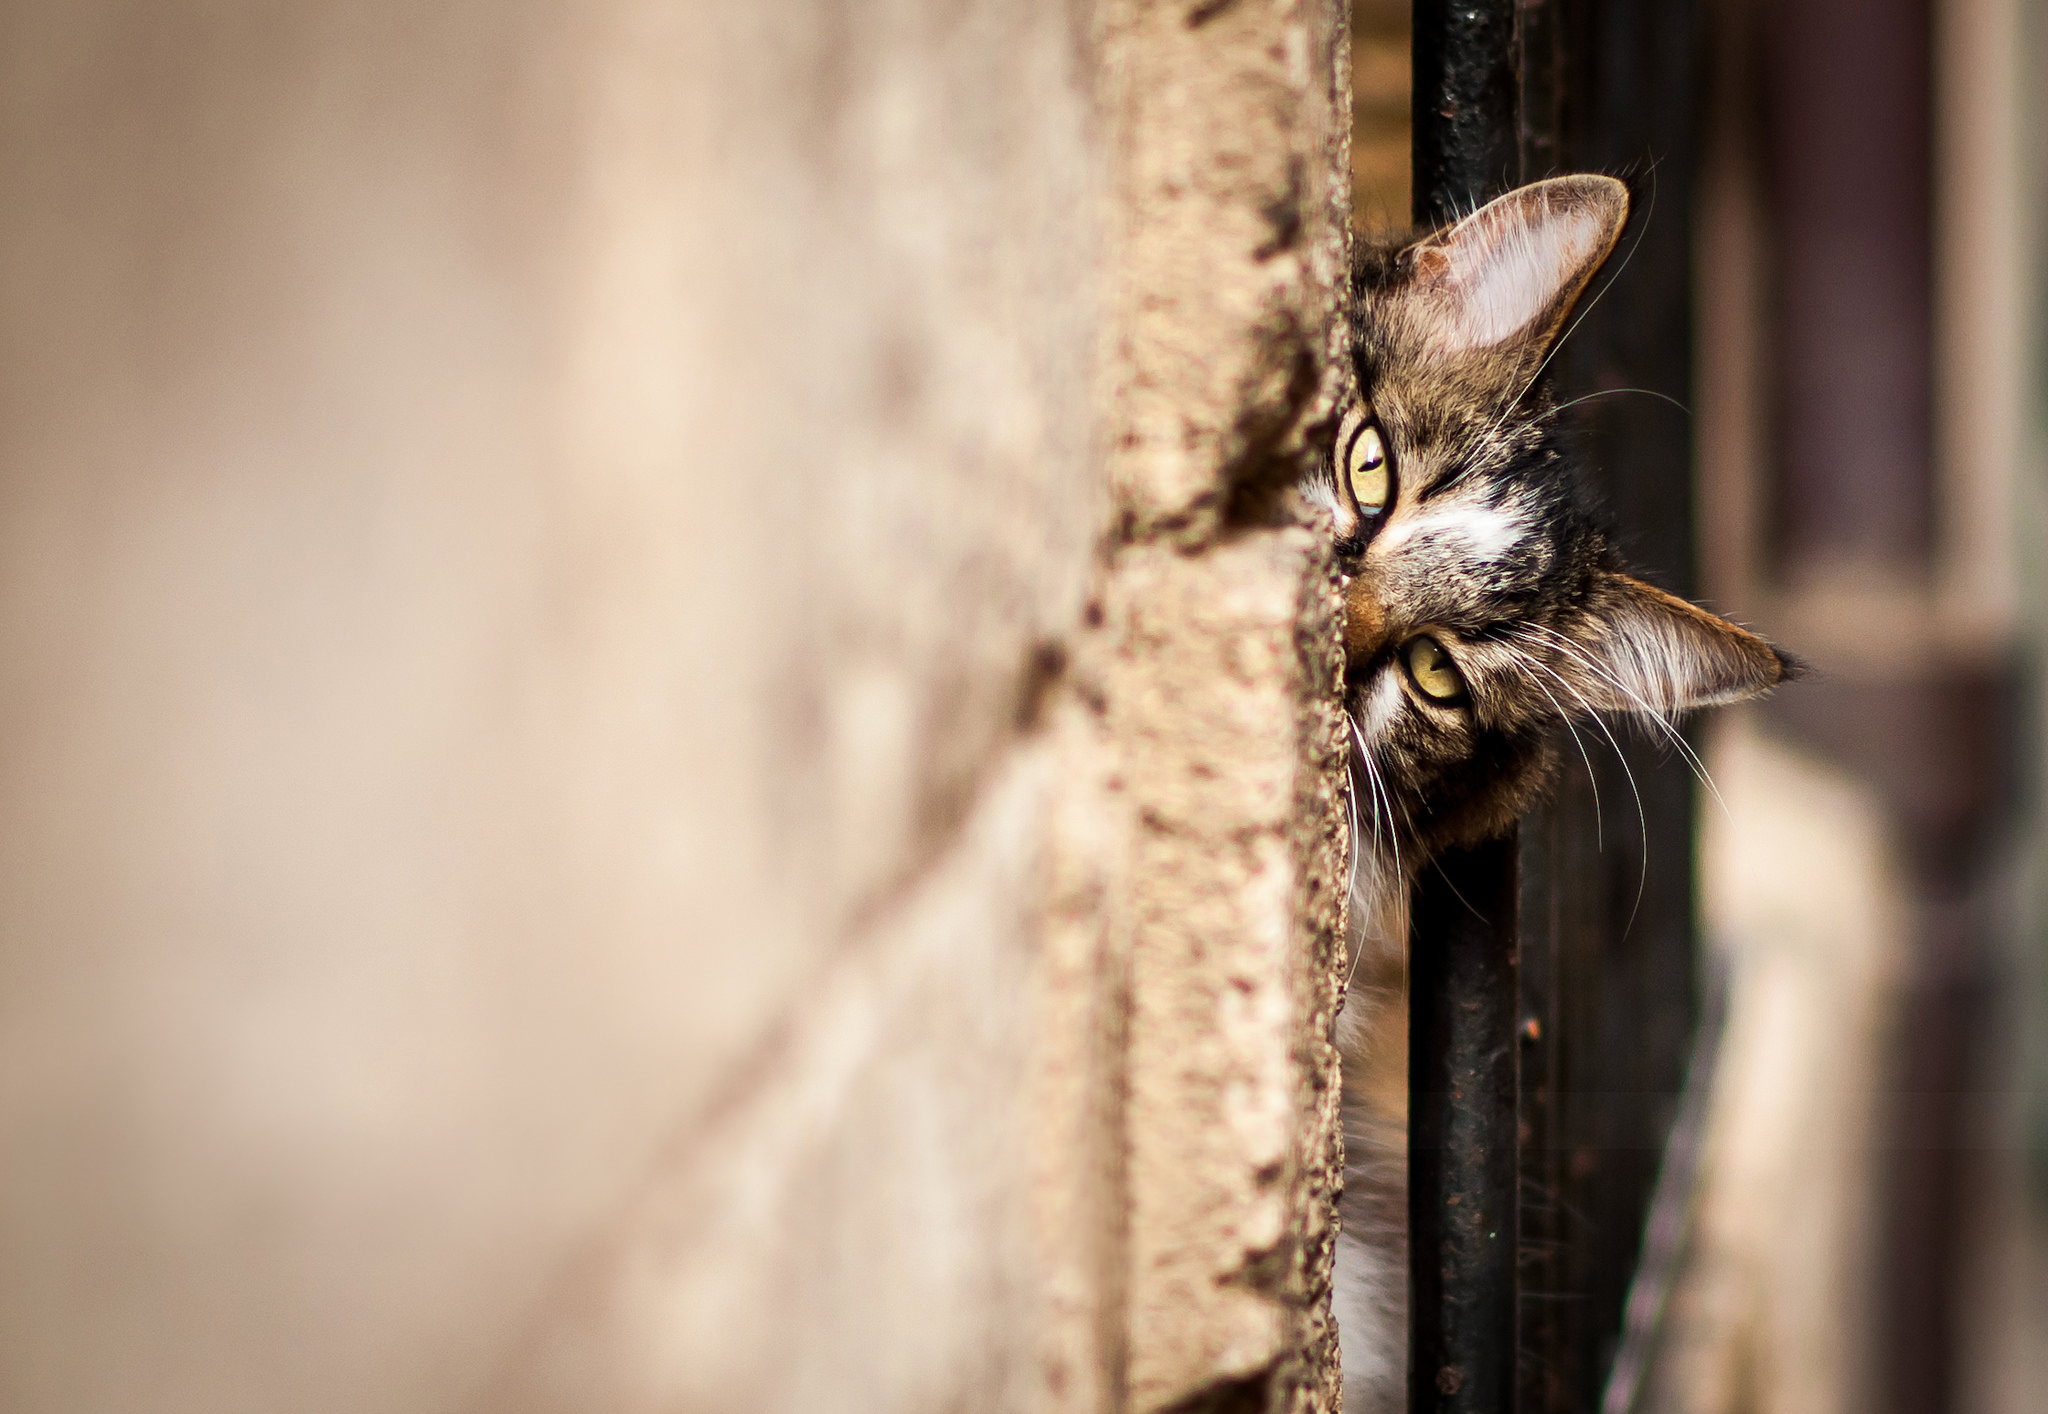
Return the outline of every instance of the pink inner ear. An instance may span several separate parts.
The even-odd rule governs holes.
[[[1442,249],[1435,247],[1422,247],[1416,252],[1413,263],[1415,278],[1422,286],[1440,287],[1451,278],[1451,262],[1449,257]]]
[[[1440,342],[1454,350],[1489,348],[1526,332],[1567,293],[1576,289],[1603,248],[1608,227],[1598,211],[1578,202],[1554,205],[1542,196],[1521,202],[1511,196],[1475,214],[1450,232],[1441,246],[1425,254],[1442,254],[1442,264],[1417,262],[1417,267],[1443,305],[1438,333]]]

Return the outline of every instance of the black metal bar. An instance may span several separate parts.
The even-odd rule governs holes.
[[[1418,224],[1436,224],[1461,214],[1516,184],[1520,176],[1518,67],[1515,0],[1416,0],[1413,29],[1413,205]]]
[[[1417,882],[1411,917],[1410,1123],[1411,1409],[1419,1414],[1509,1414],[1516,1397],[1518,1206],[1517,1096],[1516,845],[1512,838],[1448,853]],[[1520,179],[1520,107],[1515,0],[1415,0],[1413,29],[1413,206],[1418,224],[1437,224],[1471,210]]]
[[[1516,918],[1518,909],[1515,840],[1510,838],[1447,854],[1428,870],[1416,893],[1412,917],[1410,1068],[1410,1192],[1412,1321],[1410,1410],[1442,1414],[1506,1414],[1515,1402],[1518,1231]]]
[[[1696,1000],[1691,778],[1678,756],[1624,732],[1613,751],[1592,750],[1591,779],[1571,741],[1560,738],[1561,777],[1556,797],[1522,822],[1522,1188],[1521,1414],[1583,1414],[1601,1406],[1664,1144],[1684,1081]],[[1705,12],[1697,0],[1520,0],[1523,177],[1598,170],[1630,178],[1638,210],[1611,271],[1616,288],[1593,300],[1550,365],[1560,401],[1631,386],[1691,404],[1692,215]],[[1684,413],[1655,397],[1600,397],[1571,409],[1571,429],[1633,567],[1673,592],[1692,594],[1692,428]]]

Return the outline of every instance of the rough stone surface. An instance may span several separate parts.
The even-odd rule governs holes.
[[[1107,724],[1122,753],[1130,814],[1128,1110],[1128,1407],[1327,1407],[1334,1398],[1335,1355],[1326,1320],[1331,1198],[1341,1161],[1334,1135],[1335,1058],[1328,1044],[1340,890],[1332,888],[1337,737],[1328,562],[1320,537],[1285,514],[1307,427],[1334,392],[1333,291],[1343,268],[1349,119],[1344,14],[1332,5],[1108,3],[1104,45],[1117,167],[1111,252],[1117,342],[1109,363],[1110,479],[1119,515],[1105,601]]]
[[[822,3],[13,0],[0,6],[0,466],[0,893],[0,1407],[12,1411],[1152,1410],[1237,1394],[1271,1410],[1329,1408],[1336,1358],[1327,1327],[1340,780],[1328,558],[1287,488],[1327,407],[1345,189],[1341,11],[1304,0]]]

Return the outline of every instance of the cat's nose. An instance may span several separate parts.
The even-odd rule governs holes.
[[[1345,591],[1344,641],[1348,657],[1355,662],[1371,658],[1379,652],[1387,637],[1387,625],[1384,610],[1369,579],[1353,579]]]

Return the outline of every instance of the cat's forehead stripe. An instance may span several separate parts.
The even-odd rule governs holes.
[[[1529,533],[1532,524],[1525,510],[1513,503],[1493,505],[1469,496],[1397,518],[1381,535],[1380,553],[1390,555],[1411,540],[1455,550],[1478,562],[1496,562]]]

